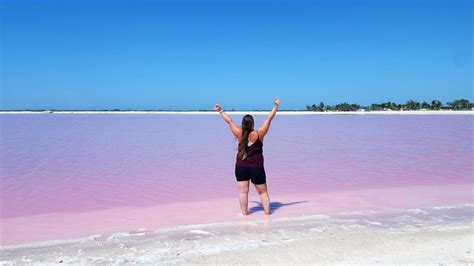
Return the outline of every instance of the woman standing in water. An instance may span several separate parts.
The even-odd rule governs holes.
[[[238,152],[236,158],[235,175],[238,182],[240,207],[243,215],[248,215],[248,203],[249,179],[255,186],[256,190],[260,197],[263,208],[266,215],[270,215],[270,201],[266,184],[266,176],[264,167],[263,150],[263,140],[268,131],[272,121],[278,109],[280,102],[278,96],[274,101],[274,105],[270,113],[260,128],[254,131],[254,120],[252,116],[248,114],[243,117],[241,127],[238,127],[228,115],[227,115],[219,104],[215,105],[214,109],[218,111],[230,128],[233,134],[239,142],[238,147]]]

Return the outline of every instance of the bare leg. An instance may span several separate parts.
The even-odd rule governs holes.
[[[238,181],[239,193],[239,197],[240,207],[243,215],[247,215],[248,213],[248,199],[249,185],[249,181],[240,181],[239,183]]]
[[[263,184],[259,185],[255,185],[257,192],[260,196],[261,202],[264,209],[264,211],[266,215],[270,215],[270,201],[268,193],[266,184]]]

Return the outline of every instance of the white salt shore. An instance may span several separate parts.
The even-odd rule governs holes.
[[[350,111],[346,112],[336,111],[319,112],[315,111],[278,111],[277,115],[474,115],[474,110],[460,111],[441,110],[439,111],[428,111],[415,110],[411,111]],[[219,115],[219,113],[210,111],[0,111],[0,114],[150,114],[173,115],[179,114],[188,115]],[[231,115],[242,115],[246,114],[257,115],[267,115],[270,111],[227,111],[225,112]]]
[[[380,263],[399,263],[420,264],[424,263],[441,264],[461,264],[474,263],[473,250],[473,237],[472,224],[467,223],[456,225],[440,227],[431,231],[425,229],[418,231],[411,231],[412,227],[398,231],[382,229],[350,228],[346,229],[326,228],[314,237],[309,236],[305,239],[280,238],[276,242],[272,241],[267,245],[259,245],[252,241],[246,250],[220,252],[216,254],[192,257],[181,262],[209,264],[262,264],[269,263],[274,264],[305,263],[311,264],[318,263],[355,263],[359,264]]]
[[[474,264],[473,247],[474,236],[471,223],[456,224],[440,226],[433,225],[425,227],[408,227],[394,230],[370,228],[359,226],[338,228],[334,227],[311,228],[304,232],[287,232],[280,230],[266,232],[262,229],[256,232],[232,236],[208,237],[209,233],[189,231],[183,239],[173,241],[169,240],[151,239],[140,242],[122,242],[119,236],[111,236],[104,239],[99,236],[91,237],[88,242],[61,245],[18,251],[2,251],[0,265],[12,265],[36,263],[41,264],[65,263],[70,264],[145,264],[209,264],[220,265],[224,264],[239,265],[262,264],[319,263],[401,263],[420,264],[424,263],[441,264]],[[127,237],[133,237],[133,232]],[[248,227],[258,226],[249,224]]]
[[[155,230],[140,229],[133,231],[116,233],[109,235],[97,235],[82,239],[54,242],[55,241],[6,247],[0,249],[0,265],[37,264],[55,264],[59,263],[88,265],[107,264],[152,264],[167,265],[198,264],[229,265],[317,263],[348,263],[367,264],[371,263],[448,264],[474,264],[474,223],[472,219],[473,204],[439,209],[410,209],[397,216],[381,218],[369,211],[345,213],[332,217],[324,214],[261,220],[253,221],[243,218],[236,222],[217,224],[194,225]]]

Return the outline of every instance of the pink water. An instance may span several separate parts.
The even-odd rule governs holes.
[[[0,114],[1,128],[0,144],[1,204],[1,244],[6,245],[36,241],[70,238],[140,228],[156,228],[189,224],[233,221],[239,219],[238,191],[234,175],[235,156],[237,144],[227,126],[218,115],[110,114]],[[277,115],[264,142],[265,168],[274,217],[279,217],[369,209],[377,211],[448,204],[473,203],[473,154],[474,115]],[[253,189],[250,196],[251,219],[259,219],[264,216]],[[265,115],[254,115],[257,126],[264,121]],[[242,115],[232,115],[235,121],[240,121]]]

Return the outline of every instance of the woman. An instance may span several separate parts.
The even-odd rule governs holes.
[[[232,132],[239,142],[238,147],[238,151],[236,159],[235,175],[238,182],[240,207],[243,215],[248,215],[248,203],[249,179],[255,186],[256,190],[260,197],[263,208],[266,215],[270,215],[270,202],[266,184],[266,176],[264,167],[263,152],[263,141],[265,136],[268,132],[271,123],[278,109],[280,101],[277,96],[274,101],[274,106],[263,124],[258,130],[254,131],[254,121],[251,115],[245,115],[242,120],[242,126],[238,127],[224,111],[220,105],[216,104],[214,108],[223,118],[229,125]]]

